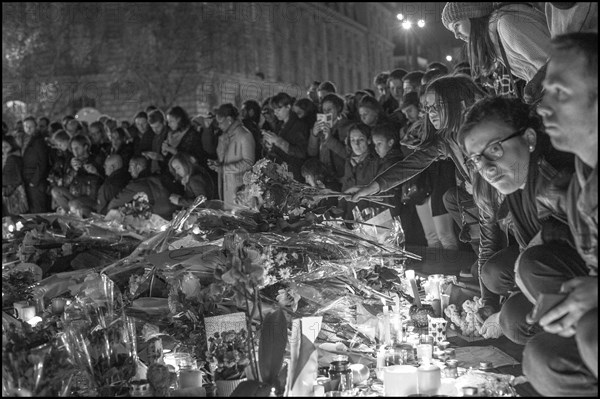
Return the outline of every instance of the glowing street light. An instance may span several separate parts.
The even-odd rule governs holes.
[[[446,58],[447,61],[450,62],[451,62],[453,58],[452,57],[451,55],[447,55]]]
[[[398,15],[397,13],[397,18],[400,22],[401,21],[404,19],[404,15],[400,13]]]
[[[425,21],[422,19],[420,19],[417,23],[417,24],[419,28],[423,28],[425,25]]]
[[[412,22],[408,21],[410,20],[406,20],[402,22],[402,28],[406,30],[410,30],[412,26]]]

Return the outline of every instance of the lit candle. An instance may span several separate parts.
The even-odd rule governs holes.
[[[422,305],[420,299],[416,282],[415,277],[415,271],[413,270],[406,270],[405,275],[408,279],[410,283],[412,289],[415,302],[416,306],[420,308]]]
[[[390,321],[389,309],[384,299],[382,298],[381,300],[383,304],[383,317],[384,339],[384,345],[390,345],[391,343]]]
[[[425,359],[431,359],[433,355],[433,350],[431,345],[429,344],[418,344],[417,347],[417,355],[418,361],[422,363],[425,362]]]

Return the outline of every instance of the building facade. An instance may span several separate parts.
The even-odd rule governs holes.
[[[25,21],[25,25],[15,25],[15,30],[22,30],[21,38],[29,35],[42,43],[18,59],[18,46],[3,45],[3,103],[21,101],[28,105],[28,113],[49,115],[54,119],[88,105],[118,119],[128,119],[151,103],[163,107],[181,105],[193,115],[206,112],[222,102],[232,102],[239,106],[246,99],[262,100],[283,90],[298,98],[305,96],[307,85],[315,80],[334,82],[341,94],[371,87],[375,74],[392,68],[395,15],[392,3],[249,3],[199,3],[54,3],[55,7],[36,3],[15,3],[2,11],[10,22]],[[31,33],[37,29],[41,32],[36,37]]]

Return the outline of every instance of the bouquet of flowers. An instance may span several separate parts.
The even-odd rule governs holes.
[[[210,362],[210,366],[214,380],[235,380],[245,377],[245,368],[250,365],[250,355],[248,352],[248,340],[250,339],[246,330],[242,329],[239,331],[232,330],[221,333],[216,332],[213,336],[209,337],[209,347],[206,355]]]
[[[29,301],[33,299],[33,287],[35,280],[33,273],[31,271],[15,270],[9,273],[3,273],[2,284],[2,304],[3,308],[11,305],[15,302],[24,300]]]
[[[3,396],[16,396],[18,389],[23,396],[67,396],[70,387],[72,376],[75,371],[68,362],[67,352],[61,346],[55,335],[56,330],[39,323],[35,328],[24,322],[20,328],[13,326],[3,332],[2,370],[3,382]]]
[[[123,215],[143,219],[149,219],[152,214],[149,199],[146,193],[140,192],[135,194],[132,201],[119,208]]]
[[[237,201],[239,205],[252,204],[251,208],[278,217],[301,216],[308,210],[315,208],[321,199],[332,191],[325,189],[314,188],[294,180],[292,173],[288,171],[286,164],[280,165],[263,157],[243,176],[244,188],[238,195]]]

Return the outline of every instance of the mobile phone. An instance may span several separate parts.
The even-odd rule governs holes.
[[[531,316],[532,321],[537,322],[550,310],[564,301],[569,294],[559,294],[541,293],[538,298],[533,310]]]
[[[317,123],[323,123],[327,124],[327,126],[331,128],[333,123],[333,116],[332,114],[328,114],[318,113],[317,116]]]

